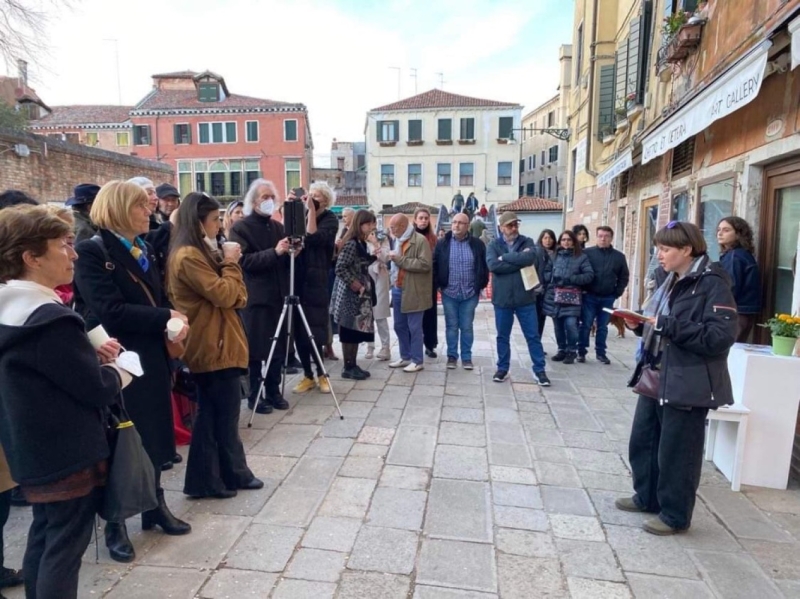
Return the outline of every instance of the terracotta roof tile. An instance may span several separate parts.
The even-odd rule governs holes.
[[[434,108],[458,108],[481,107],[519,107],[520,105],[516,103],[496,101],[476,98],[455,94],[438,89],[434,89],[396,102],[372,109],[372,112],[381,111],[412,110]]]
[[[349,206],[370,206],[366,195],[337,195],[335,205],[344,207]]]
[[[498,210],[500,213],[508,211],[521,212],[561,212],[564,206],[559,202],[547,199],[535,197],[523,196],[517,200],[501,206]]]
[[[30,123],[32,128],[53,127],[68,125],[91,125],[125,123],[130,119],[129,114],[132,107],[126,106],[81,105],[74,105],[70,106],[53,106],[52,113]]]
[[[402,213],[403,214],[413,214],[416,209],[420,208],[424,208],[428,210],[433,214],[438,214],[437,209],[432,206],[417,202],[411,202],[387,208],[380,211],[380,214],[385,215]]]
[[[190,70],[186,70],[182,71],[172,72],[152,75],[152,78],[194,78],[198,73],[194,71]]]
[[[221,102],[199,102],[197,90],[191,90],[154,90],[133,108],[137,111],[181,109],[234,109],[294,107],[300,110],[306,109],[303,105],[232,94],[228,96]]]

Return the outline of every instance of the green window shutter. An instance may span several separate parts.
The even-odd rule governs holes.
[[[297,128],[297,122],[294,120],[284,120],[285,137],[285,141],[298,141]]]
[[[173,125],[174,140],[174,144],[176,144],[176,145],[181,143],[181,129],[179,125]]]
[[[684,11],[688,13],[694,13],[697,9],[700,0],[682,0],[681,4]]]
[[[230,143],[235,143],[237,140],[237,131],[236,122],[225,122],[226,134],[226,141]]]
[[[465,140],[470,140],[474,139],[474,118],[462,118],[460,121],[460,139]]]
[[[628,50],[628,63],[627,74],[626,95],[632,93],[636,94],[639,87],[639,69],[641,53],[641,45],[642,41],[641,34],[641,20],[637,17],[632,20],[630,24],[630,28]]]
[[[417,119],[408,121],[408,141],[418,141],[422,140],[422,121]]]
[[[638,72],[638,83],[636,87],[636,102],[643,105],[648,82],[650,76],[649,59],[652,47],[652,41],[653,33],[652,29],[653,13],[653,4],[652,0],[645,0],[642,9],[640,30],[641,34],[640,39],[639,62],[637,66]]]
[[[209,128],[209,123],[199,123],[199,143],[206,144],[210,143]]]
[[[211,139],[212,143],[223,143],[223,123],[216,122],[211,124]]]
[[[509,139],[511,136],[513,125],[513,117],[500,117],[499,120],[498,137],[501,139]]]
[[[614,113],[614,65],[600,66],[599,89],[598,116],[598,137],[602,138],[604,129],[613,128],[614,123],[613,119]]]
[[[452,140],[452,119],[438,119],[438,140]]]
[[[617,49],[615,69],[616,76],[615,87],[615,102],[620,103],[624,108],[625,104],[625,99],[627,92],[627,76],[628,54],[628,38],[621,41]]]
[[[393,129],[392,127],[393,135],[393,139],[390,141],[395,141],[395,142],[399,141],[399,120],[392,121],[393,123]]]
[[[380,142],[384,141],[382,136],[383,132],[383,121],[377,121],[377,141]]]

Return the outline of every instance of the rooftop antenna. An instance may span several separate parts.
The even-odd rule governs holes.
[[[415,96],[417,93],[417,69],[415,68],[411,68],[409,69],[413,72],[411,76],[414,80],[415,84],[414,85],[414,90]]]
[[[117,82],[118,92],[118,104],[122,105],[121,87],[121,83],[119,62],[119,58],[118,39],[114,38],[110,39],[106,38],[108,39],[103,39],[104,42],[110,42],[114,44],[115,51],[116,71]]]
[[[401,98],[401,68],[399,67],[389,67],[390,70],[397,70],[398,80],[398,100],[402,99]]]
[[[441,89],[443,89],[445,80],[444,81],[443,73],[439,72],[441,73],[436,73],[439,77],[440,90]]]

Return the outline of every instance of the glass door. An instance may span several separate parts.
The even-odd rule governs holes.
[[[640,235],[641,244],[640,249],[641,262],[639,266],[640,277],[639,294],[639,307],[641,307],[651,293],[649,284],[658,265],[656,251],[653,240],[657,231],[659,198],[652,198],[642,202],[642,211]]]

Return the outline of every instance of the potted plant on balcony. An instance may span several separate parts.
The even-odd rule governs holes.
[[[665,39],[672,39],[689,19],[690,15],[682,9],[680,9],[670,15],[664,17],[662,27],[662,34]]]
[[[792,355],[800,333],[800,316],[794,316],[787,314],[776,314],[774,317],[769,319],[766,323],[759,325],[765,328],[769,328],[772,336],[773,355],[790,356]]]
[[[614,130],[610,126],[606,125],[601,129],[600,133],[600,137],[603,144],[607,145],[613,142],[615,138]]]

